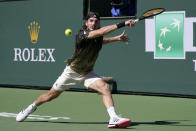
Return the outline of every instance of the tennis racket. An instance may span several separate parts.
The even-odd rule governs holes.
[[[135,19],[135,22],[137,22],[145,19],[148,18],[158,15],[164,12],[166,10],[163,8],[153,8],[155,9],[151,9],[146,11],[137,19]]]

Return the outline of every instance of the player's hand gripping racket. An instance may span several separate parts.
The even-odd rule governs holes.
[[[165,9],[163,8],[153,8],[155,9],[148,10],[141,15],[138,19],[135,19],[135,22],[137,22],[145,19],[151,17],[158,15],[165,11]]]

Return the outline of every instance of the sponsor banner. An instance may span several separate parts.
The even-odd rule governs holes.
[[[14,53],[13,60],[15,62],[55,62],[54,51],[55,53],[55,48],[29,48],[28,47],[24,48],[17,47],[13,49]],[[29,25],[27,30],[29,31],[29,38],[30,42],[36,46],[37,45],[39,47],[38,42],[39,34],[40,30],[40,26],[38,22],[36,21],[31,21]]]
[[[162,58],[169,59],[175,58],[178,59],[184,59],[185,56],[184,51],[184,13],[165,13],[155,17],[155,45],[154,58],[157,59],[164,59]]]
[[[172,60],[177,59],[186,59],[186,52],[196,52],[196,47],[194,47],[193,42],[193,35],[194,37],[193,30],[193,24],[196,23],[196,17],[185,17],[185,11],[171,11],[169,12],[164,12],[164,13],[154,17],[153,19],[146,19],[145,22],[145,29],[146,49],[145,47],[146,52],[153,52],[154,54],[154,59],[168,59]],[[196,72],[196,65],[194,65],[195,69],[194,69]],[[194,64],[196,60],[193,60]]]

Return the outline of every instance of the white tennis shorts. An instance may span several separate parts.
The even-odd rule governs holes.
[[[70,68],[70,66],[66,66],[66,68],[65,68],[63,73],[61,74],[53,85],[53,88],[58,91],[63,91],[75,85],[79,84],[83,85],[87,88],[93,83],[97,80],[102,79],[101,77],[96,74],[92,72],[91,72],[84,76],[85,75],[81,75],[77,73]]]

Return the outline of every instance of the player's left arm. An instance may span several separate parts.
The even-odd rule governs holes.
[[[104,37],[103,40],[103,45],[107,44],[112,42],[121,41],[126,44],[128,44],[129,40],[128,36],[125,32],[125,30],[122,32],[123,33],[117,36],[111,37]]]

